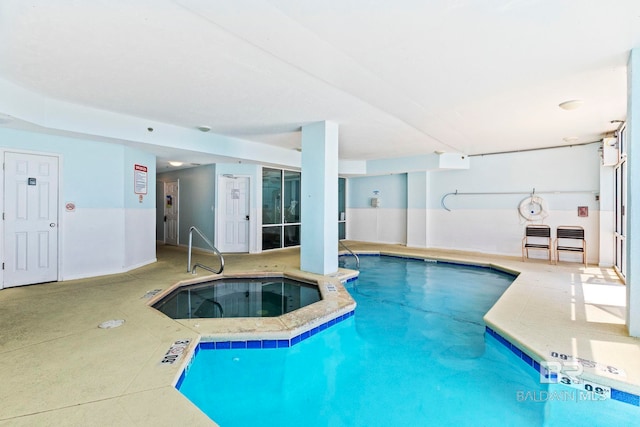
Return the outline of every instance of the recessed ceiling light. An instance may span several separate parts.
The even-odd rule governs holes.
[[[564,137],[563,139],[564,141],[569,143],[578,141],[579,138],[575,136],[570,136],[572,137]]]
[[[574,110],[582,106],[584,101],[580,100],[570,100],[560,103],[559,106],[560,108],[566,110]]]
[[[177,161],[169,161],[169,163],[171,166],[178,167],[183,165],[183,162]]]
[[[202,132],[208,132],[212,129],[208,126],[199,126],[196,128]]]

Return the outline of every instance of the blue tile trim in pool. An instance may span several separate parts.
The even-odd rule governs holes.
[[[326,329],[351,317],[355,314],[355,309],[349,312],[328,321],[320,325],[302,333],[290,339],[277,339],[234,341],[200,342],[196,347],[186,368],[182,372],[175,385],[176,389],[180,389],[191,363],[200,350],[217,350],[240,349],[269,349],[290,347]]]
[[[320,325],[302,333],[290,339],[270,339],[260,340],[230,341],[200,342],[197,349],[208,350],[246,349],[269,349],[290,347],[336,324],[353,316],[355,311],[353,310],[349,312],[328,321]]]
[[[486,325],[486,333],[490,335],[512,352],[523,361],[537,372],[543,374],[544,367],[538,362],[528,355],[516,345],[511,342]],[[612,388],[611,389],[611,398],[618,401],[636,406],[640,406],[640,396]]]

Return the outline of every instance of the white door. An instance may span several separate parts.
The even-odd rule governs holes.
[[[178,245],[179,241],[179,181],[174,181],[164,183],[164,191],[165,195],[164,200],[164,207],[165,229],[164,228],[165,243],[171,245]]]
[[[4,264],[3,287],[49,282],[58,280],[58,157],[20,153],[5,152],[4,159],[5,168],[4,173]]]
[[[218,221],[218,249],[222,252],[249,252],[249,226],[250,222],[249,209],[249,177],[232,177],[222,176],[219,187],[220,194],[218,200],[220,205]]]

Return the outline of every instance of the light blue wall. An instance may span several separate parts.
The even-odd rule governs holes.
[[[78,208],[124,207],[123,193],[125,176],[123,159],[124,147],[119,145],[98,143],[83,141],[81,145],[77,140],[67,141],[61,138],[34,134],[28,134],[32,138],[48,138],[47,144],[50,148],[52,141],[63,156],[63,180],[65,200],[75,202]]]
[[[380,198],[381,204],[380,208],[391,209],[407,209],[407,174],[395,174],[391,175],[360,177],[350,178],[348,181],[348,208],[366,208],[370,207],[370,201],[372,197],[376,197]],[[374,195],[374,191],[379,191],[378,196]]]
[[[560,210],[575,209],[578,205],[587,206],[592,210],[597,210],[599,206],[593,193],[579,193],[579,191],[599,192],[599,175],[600,165],[599,144],[525,152],[471,157],[470,170],[430,171],[429,187],[429,209],[442,209],[441,202],[442,196],[449,192],[528,192],[535,190],[548,202],[549,209]],[[514,209],[528,194],[506,195],[450,196],[444,201],[449,209]],[[565,193],[553,194],[548,191],[566,192],[575,191],[577,193]]]
[[[411,172],[404,174],[349,178],[349,239],[376,242],[397,242],[426,247],[467,250],[508,255],[519,255],[522,232],[522,221],[517,209],[520,204],[535,189],[546,203],[548,214],[546,221],[553,227],[564,224],[583,225],[588,236],[588,245],[596,249],[599,244],[599,202],[595,199],[600,190],[600,176],[601,160],[598,143],[588,145],[514,153],[471,157],[469,169],[432,170],[428,172]],[[479,195],[461,195],[448,197],[445,204],[452,212],[448,212],[441,206],[442,196],[457,191],[463,193],[490,193]],[[381,209],[369,208],[375,190],[380,191]],[[578,217],[578,206],[588,206],[589,217]],[[592,261],[597,261],[597,249],[592,251]]]
[[[309,124],[302,127],[302,163],[300,207],[301,221],[301,235],[300,266],[301,270],[318,274],[334,274],[338,269],[338,253],[337,249],[338,235],[338,224],[336,217],[338,210],[338,145],[339,135],[337,123],[326,121]]]
[[[439,159],[437,155],[433,154],[421,155],[417,156],[383,159],[368,160],[366,163],[366,172],[372,175],[380,175],[392,173],[396,173],[431,170],[439,167]]]
[[[120,145],[69,138],[28,132],[10,129],[0,128],[0,143],[2,147],[46,153],[62,155],[62,186],[61,193],[64,201],[73,201],[78,208],[124,208],[124,200],[123,195],[125,178],[124,163],[125,147]],[[155,171],[155,159],[150,165]]]
[[[157,174],[157,180],[164,182],[179,180],[179,245],[188,245],[189,228],[194,225],[209,239],[213,242],[215,235],[214,210],[215,204],[216,168],[215,164],[196,167]],[[194,236],[193,245],[203,249],[211,249],[200,239]],[[158,191],[163,193],[163,189],[158,185]],[[158,228],[163,226],[162,222],[158,222]]]
[[[600,208],[593,192],[598,192],[600,163],[599,144],[525,152],[471,157],[469,170],[435,170],[429,172],[428,188],[424,187],[427,181],[420,178],[423,172],[411,172],[409,178],[404,174],[359,177],[349,178],[348,208],[369,208],[374,189],[380,191],[381,206],[387,208],[417,208],[442,209],[441,199],[444,194],[457,191],[464,192],[530,192],[535,188],[537,192],[557,191],[562,192],[576,191],[576,193],[546,194],[542,195],[554,209],[562,210],[575,208],[577,202],[594,210]],[[513,209],[527,195],[451,196],[446,199],[447,207],[458,209]],[[407,187],[407,179],[411,179],[411,185]],[[408,187],[411,193],[407,195]]]
[[[155,156],[138,150],[120,145],[93,141],[0,128],[0,145],[5,148],[62,155],[61,172],[62,183],[61,194],[63,201],[75,202],[77,208],[126,208],[131,209],[146,208],[151,209],[155,208]],[[142,164],[148,167],[149,186],[148,193],[141,204],[133,189],[133,164]]]
[[[412,172],[407,174],[407,187],[408,199],[407,204],[409,209],[425,209],[427,206],[427,178],[428,172],[423,171],[421,172]]]

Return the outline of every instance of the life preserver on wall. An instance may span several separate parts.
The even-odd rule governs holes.
[[[518,211],[521,217],[528,221],[532,221],[541,220],[548,215],[546,203],[541,197],[533,195],[522,200],[518,207]]]

